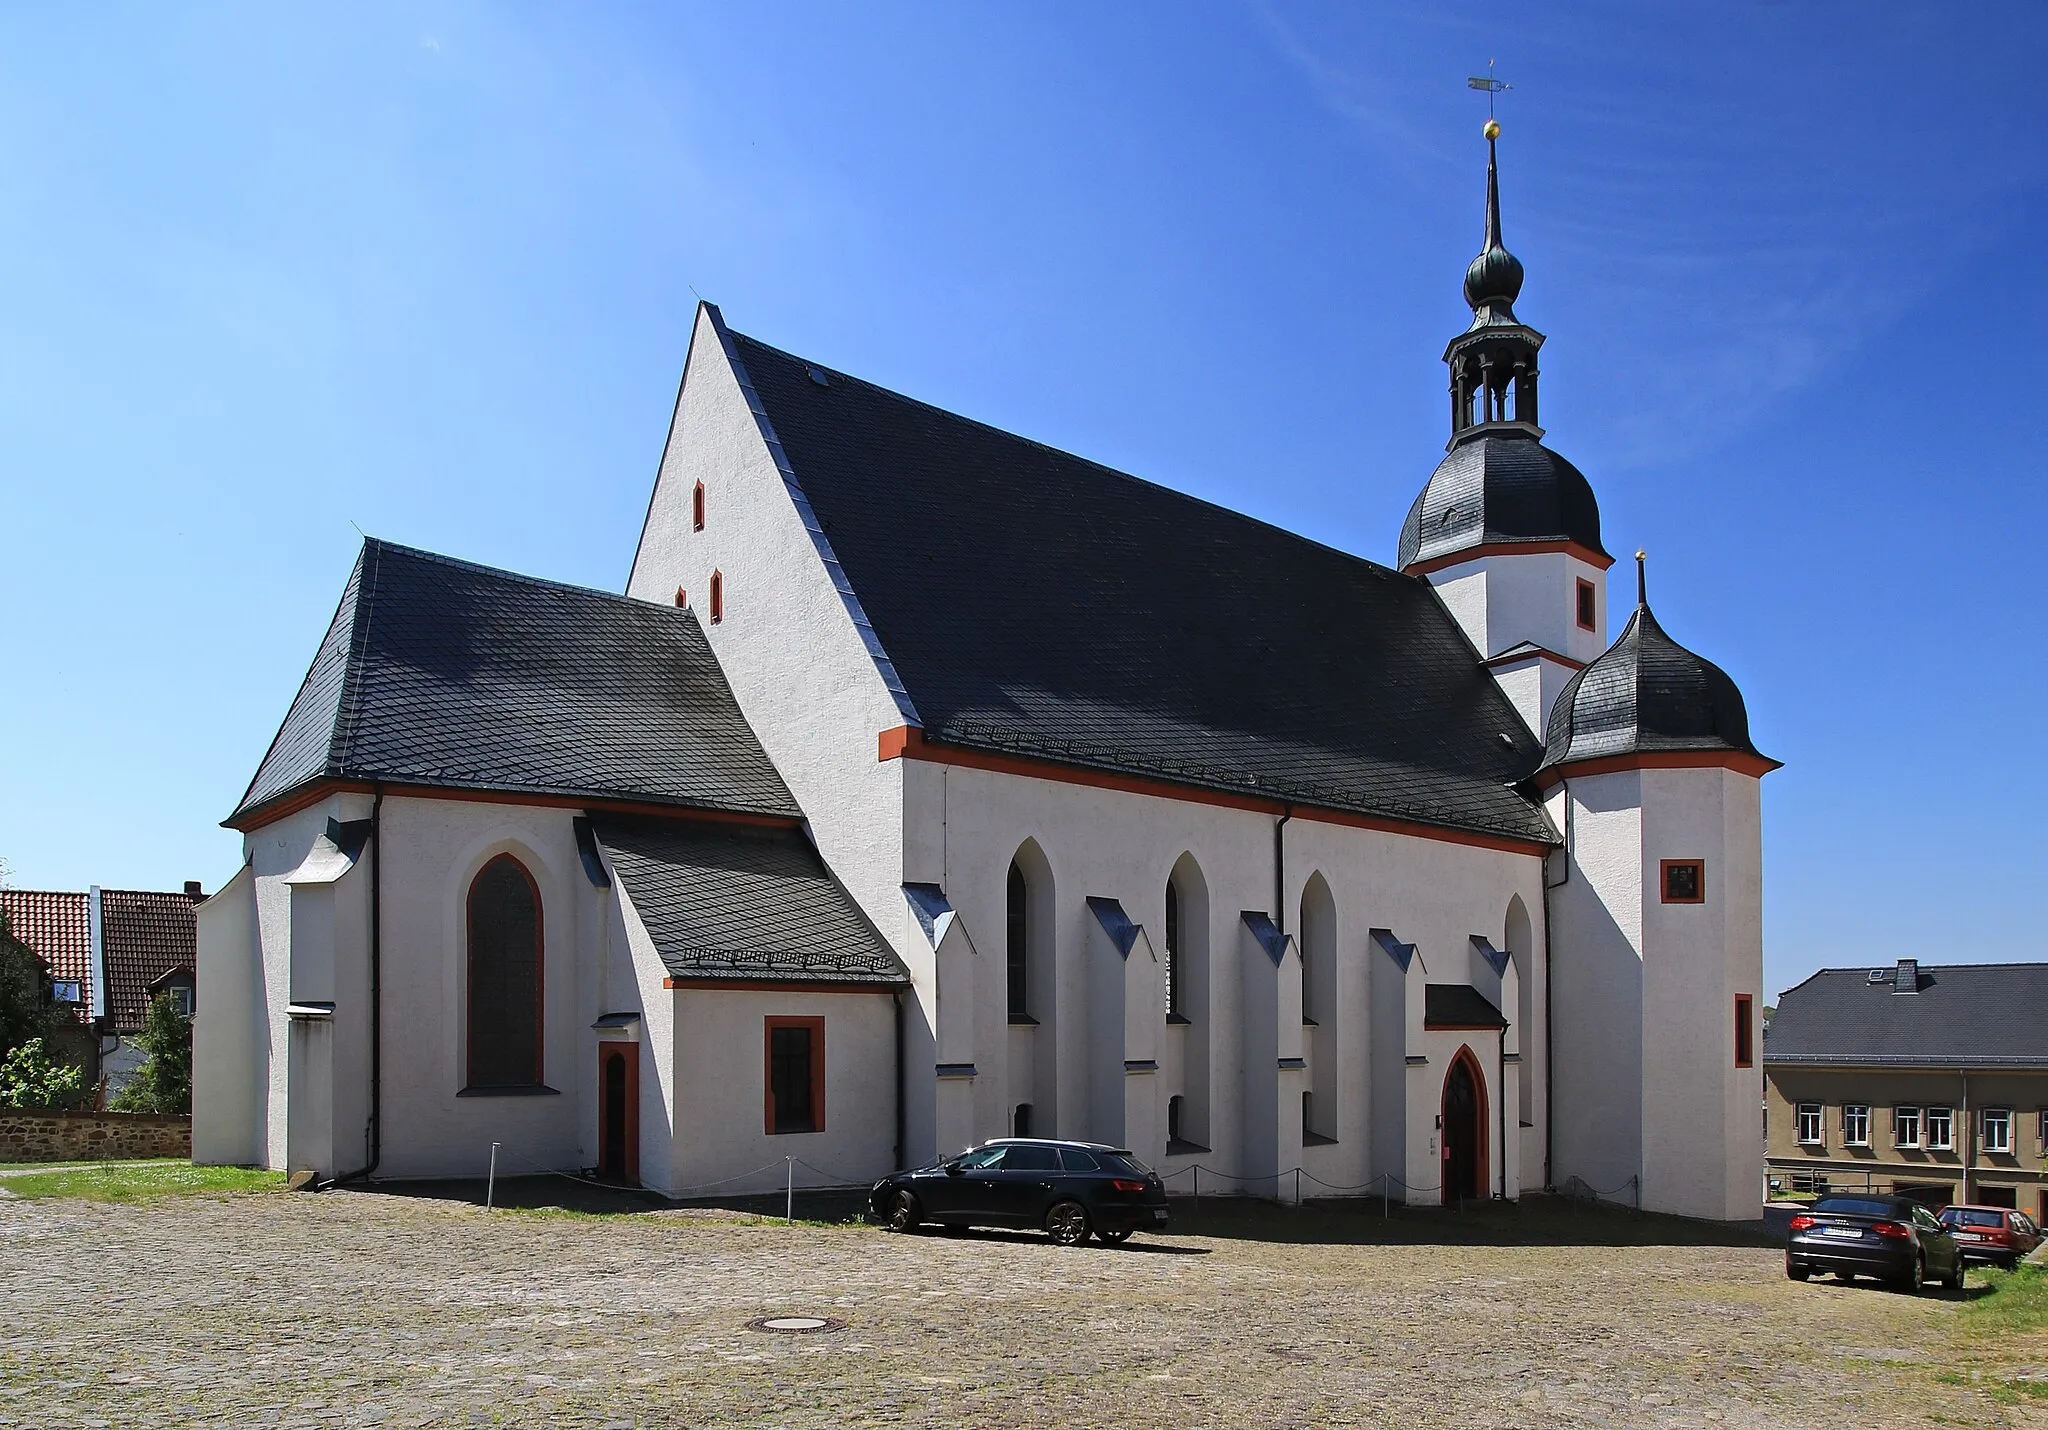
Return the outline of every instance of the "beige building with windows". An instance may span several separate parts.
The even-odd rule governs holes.
[[[1775,1189],[1870,1188],[1909,1195],[1935,1206],[1959,1202],[2008,1206],[2048,1220],[2048,964],[1922,966],[1903,959],[1893,968],[1824,970],[1783,995],[1767,1033],[1764,1057],[1769,1177]]]

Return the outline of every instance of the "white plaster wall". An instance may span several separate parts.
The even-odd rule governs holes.
[[[1757,780],[1718,768],[1647,769],[1641,776],[1644,802],[1642,868],[1645,1067],[1643,1085],[1644,1204],[1652,1209],[1721,1220],[1756,1216],[1762,1189],[1761,1071],[1734,1067],[1733,1008],[1736,993],[1748,993],[1761,1008],[1760,861]],[[1660,860],[1695,857],[1705,860],[1705,900],[1699,904],[1667,904],[1660,901]]]
[[[1170,1172],[1199,1159],[1205,1187],[1280,1169],[1252,1165],[1244,1137],[1246,967],[1241,911],[1274,912],[1274,815],[960,767],[947,771],[943,828],[929,867],[909,876],[942,884],[969,930],[1003,930],[1008,863],[1026,838],[1037,842],[1051,871],[1057,902],[1058,957],[1065,977],[1079,978],[1095,922],[1084,903],[1089,894],[1116,899],[1150,933],[1163,928],[1166,879],[1183,852],[1192,855],[1207,887],[1208,985],[1189,1000],[1195,1026],[1169,1030],[1163,1044],[1158,1145],[1133,1147],[1146,1160],[1164,1159],[1164,1097],[1174,1091],[1174,1044],[1206,1039],[1215,1096],[1189,1131],[1213,1150],[1165,1164]],[[1372,959],[1393,965],[1368,939],[1368,930],[1382,926],[1420,947],[1422,964],[1461,979],[1473,933],[1501,942],[1508,903],[1518,893],[1530,910],[1543,908],[1539,857],[1331,824],[1298,815],[1287,823],[1282,923],[1294,929],[1305,884],[1317,871],[1327,880],[1336,911],[1337,1048],[1351,1087],[1339,1099],[1335,1146],[1312,1149],[1314,1174],[1338,1185],[1365,1184],[1382,1169],[1372,1151],[1376,1028],[1367,1011],[1373,992]],[[975,1044],[981,1079],[1002,1085],[996,1109],[1034,1098],[999,996],[978,1000]],[[1294,984],[1283,1023],[1277,986],[1264,1056],[1302,1052],[1298,958],[1288,958]],[[1087,1120],[1068,1103],[1057,1124],[1035,1129],[1047,1135],[1092,1136]],[[1413,1158],[1405,1147],[1391,1171],[1407,1177],[1415,1160],[1428,1167],[1430,1121],[1423,1121]],[[1000,992],[1000,953],[983,952],[983,981]],[[1007,1123],[995,1118],[974,1130],[976,1139],[1007,1134]],[[1295,1137],[1302,1074],[1290,1083]],[[1270,1062],[1262,1082],[1279,1107],[1279,1092]],[[920,788],[934,771],[928,767],[905,779],[907,788]],[[1532,1030],[1531,1057],[1540,1050],[1540,1030]]]
[[[627,890],[613,873],[612,898],[606,901],[607,939],[605,953],[606,974],[601,1012],[640,1011],[642,1020],[639,1062],[638,1177],[644,1187],[667,1194],[675,1188],[674,1120],[679,1099],[675,1060],[675,1001],[663,985],[668,973]]]
[[[906,1025],[908,1066],[928,1070],[935,1059],[936,998],[932,952],[904,908],[901,883],[935,878],[906,869],[901,764],[876,760],[877,735],[905,722],[828,571],[763,438],[706,309],[699,309],[676,411],[626,594],[666,604],[686,589],[745,715],[804,811],[821,854],[912,972],[920,1007]],[[935,1081],[928,1071],[909,1079],[908,1121],[913,1162],[935,1156]],[[724,574],[726,616],[721,624],[709,624],[708,587],[714,569]],[[700,480],[707,490],[705,530],[691,530],[691,494]]]
[[[1571,854],[1566,881],[1549,891],[1552,1007],[1551,1044],[1555,1089],[1552,1181],[1559,1184],[1575,1175],[1597,1191],[1627,1197],[1630,1179],[1640,1174],[1644,1063],[1641,944],[1643,921],[1641,775],[1625,771],[1570,780],[1553,791],[1547,803],[1554,823],[1567,832]]]
[[[265,1152],[264,1115],[268,1084],[267,1025],[253,870],[245,864],[228,882],[197,907],[196,984],[206,991],[205,1001],[196,1006],[193,1024],[193,1161],[204,1164],[261,1165]]]
[[[1550,657],[1531,656],[1526,658],[1491,668],[1494,678],[1532,734],[1540,740],[1546,735],[1549,712],[1563,689],[1577,669]]]
[[[852,1185],[876,1180],[893,1169],[895,999],[883,992],[819,993],[690,989],[673,991],[676,1126],[671,1189],[684,1190],[763,1168],[717,1189],[724,1193],[777,1190],[785,1186],[785,1157],[798,1157],[811,1166],[797,1169],[797,1185]],[[765,1129],[765,1019],[773,1015],[825,1018],[825,1112],[822,1132],[770,1135]]]

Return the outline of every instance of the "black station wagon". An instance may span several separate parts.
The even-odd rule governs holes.
[[[1164,1231],[1169,1214],[1162,1180],[1127,1150],[1086,1142],[1011,1138],[992,1141],[930,1166],[894,1174],[875,1184],[869,1198],[875,1215],[894,1231],[909,1232],[926,1222],[955,1227],[1037,1227],[1060,1245],[1077,1245],[1093,1234],[1106,1244],[1120,1244],[1138,1230]]]

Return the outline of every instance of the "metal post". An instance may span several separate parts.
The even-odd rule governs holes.
[[[1383,1221],[1389,1219],[1390,1211],[1390,1174],[1382,1173],[1383,1204]]]
[[[786,1224],[793,1225],[793,1178],[794,1160],[793,1155],[785,1158],[787,1173],[786,1202]]]
[[[1200,1168],[1199,1164],[1194,1164],[1192,1169],[1193,1175],[1193,1200],[1195,1204],[1195,1210],[1199,1210],[1199,1174]]]
[[[498,1151],[501,1144],[494,1141],[491,1146],[489,1170],[487,1182],[487,1198],[486,1205],[487,1209],[493,1209],[494,1202],[495,1171]]]
[[[1295,1200],[1295,1204],[1298,1208],[1301,1203],[1300,1178],[1301,1176],[1301,1169],[1298,1165],[1294,1171],[1295,1191],[1296,1195]]]

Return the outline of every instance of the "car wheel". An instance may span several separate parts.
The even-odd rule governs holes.
[[[1090,1221],[1085,1208],[1078,1201],[1064,1200],[1054,1204],[1048,1211],[1045,1220],[1045,1230],[1052,1241],[1063,1246],[1077,1245],[1085,1241],[1090,1233]]]
[[[1796,1263],[1788,1257],[1785,1266],[1786,1274],[1789,1279],[1801,1282],[1807,1281],[1812,1273],[1812,1268]]]
[[[1856,1272],[1849,1270],[1837,1270],[1834,1274],[1839,1282],[1846,1284],[1855,1282],[1856,1277]]]
[[[1916,1255],[1910,1268],[1898,1282],[1898,1289],[1908,1295],[1918,1295],[1924,1288],[1926,1276],[1926,1269],[1924,1253]]]
[[[1943,1285],[1950,1290],[1962,1290],[1965,1283],[1965,1266],[1961,1257],[1957,1256],[1953,1261],[1949,1272],[1943,1279]]]
[[[1105,1245],[1120,1245],[1129,1240],[1135,1229],[1112,1230],[1097,1230],[1096,1235]]]
[[[902,1233],[914,1231],[922,1220],[918,1201],[913,1194],[906,1190],[897,1192],[890,1206],[886,1224],[891,1231]]]

